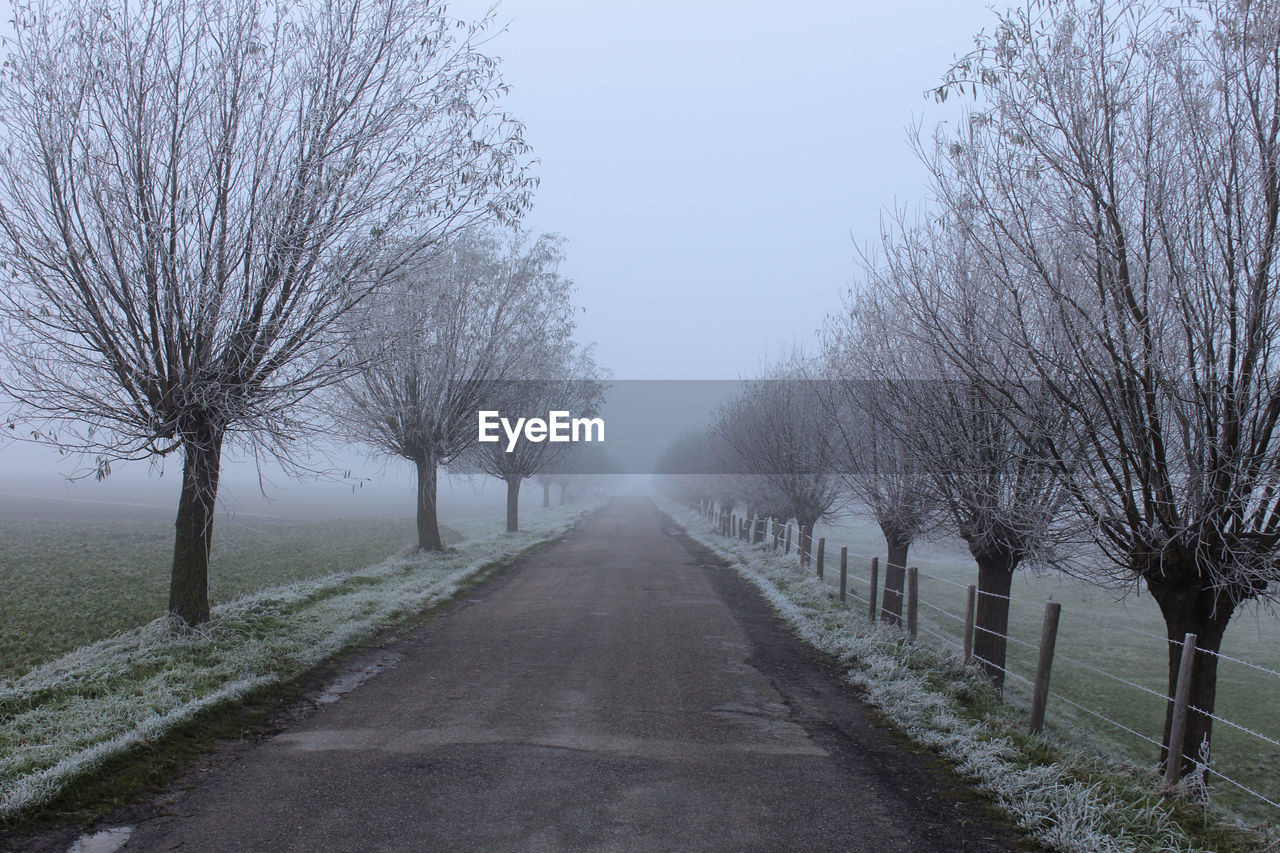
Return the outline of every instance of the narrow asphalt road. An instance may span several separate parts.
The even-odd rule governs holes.
[[[649,501],[619,498],[567,536],[398,643],[403,659],[348,694],[209,773],[136,828],[125,850],[240,851],[416,850],[479,851],[640,851],[729,850],[976,851],[1020,849],[1013,832],[989,821],[954,778],[871,723],[855,698],[836,684],[826,665],[791,635],[751,587],[678,531]]]

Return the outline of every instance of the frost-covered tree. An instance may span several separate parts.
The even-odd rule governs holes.
[[[1002,349],[988,330],[1008,322],[1006,305],[980,265],[974,264],[963,234],[937,219],[922,227],[908,228],[900,220],[882,235],[880,258],[864,263],[862,303],[846,317],[859,318],[871,335],[889,343],[898,355],[870,366],[894,406],[884,412],[885,423],[924,480],[928,503],[937,508],[939,528],[964,540],[978,567],[973,653],[996,685],[1003,687],[1011,585],[1014,573],[1023,563],[1056,564],[1060,546],[1071,537],[1064,472],[1049,458],[1047,441],[1055,438],[1065,465],[1073,464],[1061,427],[1059,404],[1041,383],[1024,379],[1034,371],[1020,360],[1022,352]],[[1000,394],[990,392],[992,383],[1002,384]]]
[[[1165,616],[1171,696],[1184,633],[1195,633],[1198,647],[1191,687],[1192,710],[1182,743],[1169,744],[1171,706],[1161,755],[1189,771],[1211,738],[1218,651],[1230,618],[1245,602],[1275,596],[1280,573],[1280,301],[1276,298],[1280,219],[1280,5],[1272,0],[1191,2],[1175,9],[1133,2],[1040,2],[1000,15],[996,28],[954,67],[941,92],[972,91],[977,101],[961,133],[940,132],[935,153],[929,156],[939,203],[965,229],[1008,310],[1009,322],[987,330],[1003,346],[1016,351],[1056,403],[1063,432],[1047,431],[1046,451],[1063,473],[1072,502],[1105,553],[1148,589]],[[1007,403],[1029,413],[1010,392]],[[1015,387],[993,383],[993,395]]]
[[[887,551],[881,610],[883,620],[897,625],[902,618],[907,560],[910,546],[931,528],[937,511],[926,471],[898,430],[902,407],[909,405],[885,378],[886,371],[897,369],[895,361],[905,344],[892,338],[893,332],[876,306],[865,299],[861,303],[851,296],[845,311],[828,319],[823,332],[823,359],[820,369],[820,402],[831,425],[832,454],[842,486],[854,506],[861,507],[877,524],[885,540]]]
[[[208,564],[221,455],[227,445],[283,453],[307,426],[295,407],[353,367],[335,345],[335,324],[373,289],[381,275],[461,223],[518,215],[529,195],[520,125],[499,111],[502,84],[495,61],[481,54],[485,25],[461,26],[436,1],[375,0],[266,3],[261,0],[143,0],[125,5],[97,0],[37,1],[15,6],[14,32],[0,81],[0,238],[4,243],[3,386],[35,424],[31,434],[67,449],[99,453],[100,474],[112,459],[181,455],[183,465],[169,601],[169,612],[191,624],[208,619]]]
[[[481,405],[484,409],[496,411],[513,422],[519,418],[547,418],[551,411],[567,412],[571,418],[590,418],[596,416],[603,401],[605,386],[590,350],[575,350],[570,346],[560,346],[547,353],[545,366],[536,369],[537,376],[491,384],[485,393]],[[567,442],[520,440],[511,446],[504,434],[498,442],[476,444],[463,462],[463,467],[478,470],[503,481],[506,487],[506,523],[508,533],[519,530],[519,493],[523,481],[551,468],[569,449],[571,444]],[[572,324],[564,324],[557,333],[567,336],[572,331]]]
[[[738,499],[759,508],[785,506],[779,517],[795,519],[800,528],[811,536],[814,524],[833,513],[840,503],[840,483],[832,441],[833,424],[824,408],[817,385],[809,379],[803,361],[797,356],[770,369],[762,378],[745,382],[741,394],[718,410],[711,430],[724,445],[725,469],[731,472]]]
[[[534,240],[497,233],[470,232],[453,237],[444,248],[421,262],[399,268],[348,322],[349,347],[364,365],[360,372],[343,383],[336,414],[350,436],[381,453],[409,460],[416,468],[418,547],[423,550],[443,550],[437,515],[437,481],[440,468],[455,462],[478,443],[478,413],[495,387],[527,377],[541,365],[546,352],[565,344],[572,329],[571,283],[557,272],[563,256],[560,238],[546,234]]]

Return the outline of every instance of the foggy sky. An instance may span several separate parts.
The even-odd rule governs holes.
[[[995,17],[980,0],[880,2],[745,2],[700,0],[596,3],[567,0],[505,0],[495,14],[507,29],[492,39],[487,51],[502,58],[513,113],[524,120],[542,180],[528,226],[568,237],[566,272],[578,285],[580,340],[598,342],[600,362],[624,379],[733,379],[751,373],[794,342],[808,342],[852,282],[856,246],[874,238],[884,206],[916,205],[924,193],[924,171],[909,148],[907,126],[922,120],[927,128],[956,112],[954,100],[941,108],[923,95]],[[450,3],[454,15],[483,16],[488,0]]]
[[[597,360],[618,379],[734,379],[746,376],[798,342],[813,348],[815,333],[853,281],[856,246],[874,239],[883,208],[920,202],[925,174],[908,145],[908,126],[922,121],[926,128],[957,113],[953,103],[941,108],[923,96],[994,16],[980,0],[879,3],[823,2],[589,2],[505,0],[495,14],[506,29],[493,35],[485,50],[502,59],[503,77],[512,86],[508,109],[525,122],[541,182],[526,226],[567,236],[565,273],[577,283],[578,340],[597,343]],[[107,481],[67,484],[63,476],[77,466],[44,448],[24,444],[0,447],[0,515],[34,502],[23,495],[49,495],[90,508],[136,503],[170,515],[176,503],[179,460],[171,460],[162,479],[144,463],[119,466]],[[382,514],[413,499],[409,465],[373,463],[352,452],[335,460],[364,485],[353,492],[349,483],[297,483],[269,470],[267,492],[276,503],[263,502],[252,463],[227,463],[219,505],[247,512],[292,515],[328,502],[338,514]],[[480,17],[489,0],[460,0],[449,7],[460,18]],[[443,504],[467,504],[471,486],[448,487]],[[475,499],[497,502],[496,489]]]

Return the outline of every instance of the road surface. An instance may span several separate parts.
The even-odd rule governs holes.
[[[333,703],[205,774],[136,827],[124,850],[402,851],[662,851],[707,850],[978,851],[1022,849],[1015,834],[990,820],[954,776],[875,725],[826,664],[794,638],[749,584],[686,537],[646,499],[616,499],[566,537],[498,577],[396,643],[398,662]]]

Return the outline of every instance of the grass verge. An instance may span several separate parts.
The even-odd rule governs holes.
[[[1123,851],[1252,851],[1270,849],[1276,839],[1243,824],[1228,813],[1193,802],[1159,796],[1159,780],[1153,770],[1089,755],[1045,737],[1026,734],[1024,720],[1003,705],[978,670],[965,667],[957,658],[907,640],[901,631],[875,623],[832,597],[820,581],[796,570],[795,561],[737,540],[725,539],[689,511],[668,505],[667,511],[697,540],[722,557],[759,590],[802,639],[838,661],[846,679],[883,718],[916,743],[944,757],[1039,844],[1066,853],[1119,853]]]
[[[379,629],[402,622],[446,600],[494,569],[569,528],[583,512],[582,506],[531,514],[522,533],[504,534],[493,524],[477,525],[464,544],[443,553],[402,556],[356,571],[338,573],[270,588],[215,606],[210,622],[196,630],[178,630],[164,618],[73,651],[0,686],[0,821],[11,823],[62,796],[68,785],[133,750],[150,746],[173,733],[187,731],[223,708],[282,685],[337,653],[373,636]]]
[[[125,521],[33,520],[0,518],[0,679],[17,678],[35,666],[74,649],[148,623],[166,611],[174,532],[172,520]],[[210,573],[210,598],[215,605],[270,587],[366,567],[416,541],[413,519],[328,519],[321,521],[279,521],[220,516],[215,524]],[[444,527],[445,545],[458,545],[463,536]]]

